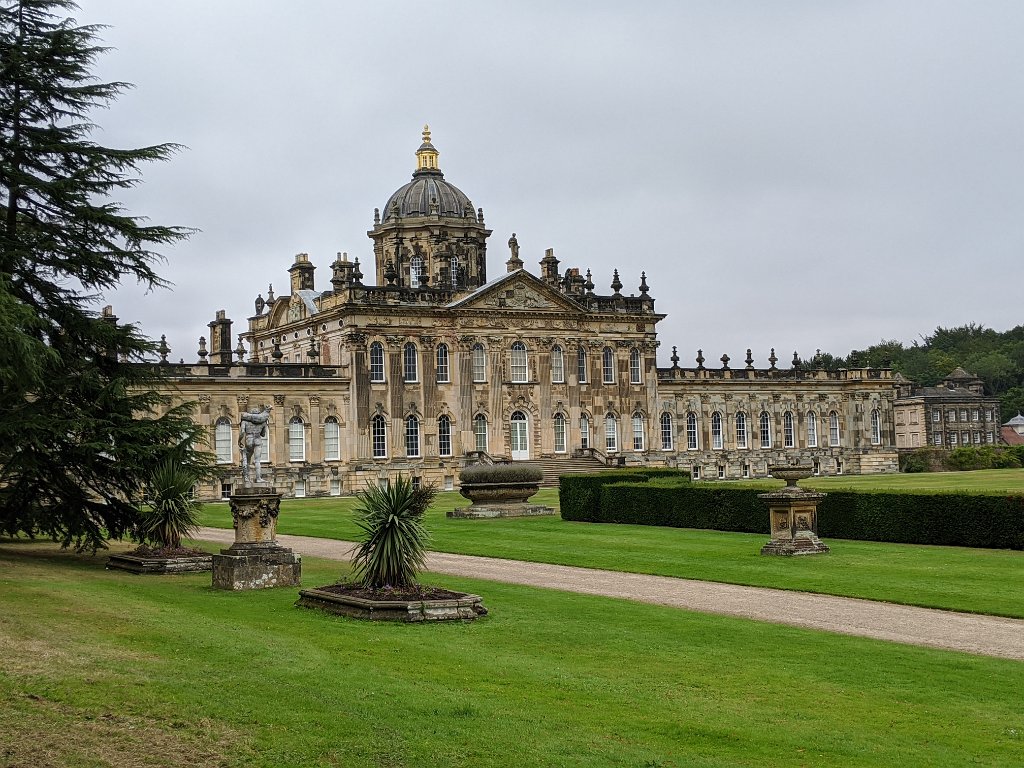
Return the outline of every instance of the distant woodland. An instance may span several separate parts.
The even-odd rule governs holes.
[[[1024,410],[1024,324],[1002,333],[974,323],[959,327],[938,329],[908,346],[897,340],[884,340],[863,350],[855,350],[845,357],[838,357],[820,351],[807,363],[811,366],[833,370],[840,368],[889,367],[921,386],[935,386],[957,366],[984,380],[986,393],[1000,398],[1003,422]]]

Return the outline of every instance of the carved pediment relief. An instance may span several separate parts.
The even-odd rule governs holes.
[[[504,280],[500,280],[453,305],[464,309],[554,311],[564,311],[579,312],[581,308],[532,275],[522,272]]]

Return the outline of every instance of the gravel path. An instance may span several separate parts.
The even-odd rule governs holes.
[[[1024,620],[928,609],[873,601],[764,588],[483,557],[430,552],[427,559],[427,571],[637,601],[691,610],[924,646],[963,651],[976,654],[1024,660]],[[349,560],[352,542],[281,534],[277,542],[304,555],[337,560]],[[232,529],[202,528],[199,539],[230,544],[235,536]]]

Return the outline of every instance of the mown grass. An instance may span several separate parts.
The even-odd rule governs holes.
[[[332,617],[292,607],[296,589],[235,593],[211,590],[209,574],[169,577],[141,577],[102,570],[102,560],[57,552],[50,544],[2,544],[0,550],[0,745],[5,765],[58,766],[583,766],[1016,766],[1024,764],[1023,664],[592,597],[438,576],[429,582],[482,593],[492,614],[476,623],[427,626],[383,625]],[[328,583],[339,575],[339,564],[305,560],[304,584]]]
[[[1024,469],[998,469],[958,472],[826,476],[809,478],[800,482],[801,486],[821,491],[838,490],[856,490],[875,491],[898,490],[932,492],[950,491],[991,494],[1024,493]],[[777,488],[785,484],[781,481],[770,479],[723,481],[723,484],[745,487]],[[708,481],[709,486],[719,481]]]
[[[468,503],[456,493],[441,493],[427,515],[426,524],[432,535],[431,550],[440,551],[822,593],[947,609],[1024,618],[1024,552],[894,544],[830,539],[830,554],[806,558],[772,558],[758,554],[768,535],[626,525],[607,525],[567,522],[557,517],[492,520],[446,519],[445,511]],[[356,501],[350,497],[283,501],[278,530],[283,533],[349,540],[359,536],[350,513]],[[204,525],[227,527],[232,523],[226,504],[206,505],[201,515]],[[557,491],[545,488],[532,500],[557,507]]]

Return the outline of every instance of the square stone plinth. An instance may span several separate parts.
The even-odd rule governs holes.
[[[301,586],[301,556],[284,547],[276,546],[252,546],[236,545],[213,555],[213,587],[220,589],[240,591],[287,586]]]

